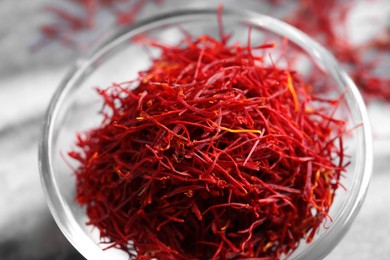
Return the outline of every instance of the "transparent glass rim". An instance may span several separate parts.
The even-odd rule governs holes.
[[[187,21],[191,19],[199,19],[203,16],[217,15],[218,10],[214,8],[204,8],[200,9],[186,9],[165,13],[139,22],[119,30],[108,38],[83,58],[78,60],[68,73],[54,94],[47,110],[39,147],[39,155],[38,159],[42,184],[48,206],[57,224],[63,233],[76,249],[88,259],[105,259],[101,253],[102,249],[86,236],[82,236],[81,229],[76,229],[77,225],[65,201],[61,196],[55,177],[52,162],[52,152],[51,145],[55,137],[54,124],[61,106],[71,90],[77,87],[78,82],[91,72],[91,68],[96,61],[132,36],[161,25],[170,25],[180,21]],[[373,160],[372,139],[368,116],[363,99],[354,83],[339,65],[334,57],[325,49],[301,31],[277,19],[261,14],[250,11],[225,8],[222,15],[236,17],[288,38],[291,39],[308,53],[322,61],[333,75],[346,85],[356,103],[357,114],[363,124],[361,136],[364,154],[359,165],[361,173],[355,181],[354,186],[360,184],[359,189],[351,189],[353,203],[347,203],[337,218],[333,220],[332,225],[320,238],[312,242],[310,248],[297,255],[296,259],[321,259],[334,248],[344,235],[359,211],[367,191],[372,171]]]

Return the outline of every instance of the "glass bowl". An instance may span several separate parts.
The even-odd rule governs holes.
[[[86,57],[78,61],[57,90],[51,102],[46,116],[40,145],[39,158],[42,184],[51,213],[64,234],[77,250],[88,259],[127,259],[129,255],[117,249],[101,250],[106,246],[100,244],[98,230],[86,225],[87,218],[84,209],[75,202],[75,176],[69,164],[74,164],[65,156],[74,146],[76,134],[98,125],[103,118],[98,112],[101,108],[102,102],[96,91],[96,87],[105,87],[114,82],[122,82],[136,77],[138,72],[149,67],[152,56],[159,53],[131,41],[142,35],[147,35],[165,44],[177,43],[181,38],[181,33],[188,30],[193,36],[207,34],[218,37],[219,31],[216,9],[203,9],[177,11],[152,18],[123,29],[99,46]],[[310,73],[315,70],[323,75],[323,82],[313,82],[313,90],[328,98],[345,96],[336,114],[348,122],[348,127],[352,130],[346,139],[346,153],[351,156],[351,163],[340,182],[346,189],[339,188],[329,213],[333,220],[320,227],[312,242],[308,244],[303,241],[288,259],[319,259],[324,257],[336,246],[354,220],[364,199],[372,170],[372,145],[368,119],[363,100],[353,82],[328,52],[322,47],[300,31],[280,21],[267,16],[247,11],[224,9],[223,14],[223,26],[226,32],[233,34],[231,41],[237,41],[246,44],[248,39],[248,27],[251,26],[251,41],[256,43],[271,41],[284,46],[282,49],[299,53],[294,59],[295,69],[310,81]],[[289,66],[289,61],[277,60],[279,66]],[[277,58],[280,52],[271,50],[272,57]],[[325,81],[330,88],[321,87]]]

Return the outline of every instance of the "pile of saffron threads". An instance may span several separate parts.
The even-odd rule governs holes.
[[[98,228],[103,243],[126,251],[131,259],[232,259],[255,258],[277,259],[294,251],[302,239],[310,242],[323,222],[330,217],[328,213],[338,187],[340,178],[348,164],[345,159],[343,144],[346,123],[332,116],[342,100],[326,100],[315,96],[296,71],[267,64],[264,59],[269,48],[276,48],[275,44],[265,44],[252,47],[230,44],[226,36],[221,41],[204,34],[198,38],[188,36],[176,45],[168,46],[153,42],[146,43],[161,50],[161,56],[154,59],[150,68],[139,73],[139,79],[98,90],[104,101],[104,120],[100,126],[79,135],[74,150],[68,154],[80,163],[75,172],[77,179],[77,202],[86,208],[89,224]]]

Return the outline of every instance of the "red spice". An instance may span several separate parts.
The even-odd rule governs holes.
[[[348,39],[348,32],[346,27],[346,20],[352,7],[357,1],[331,0],[324,1],[312,0],[297,0],[295,4],[297,9],[290,11],[288,17],[281,18],[294,25],[320,42],[333,53],[344,66],[364,95],[366,99],[372,98],[390,100],[390,92],[388,88],[390,79],[386,73],[376,73],[381,65],[373,66],[371,60],[378,61],[388,52],[390,44],[390,31],[388,26],[378,37],[372,39],[362,46],[355,46]],[[74,5],[69,9],[50,7],[47,10],[56,16],[56,22],[42,26],[41,31],[45,39],[58,40],[67,46],[84,46],[85,42],[81,44],[76,39],[76,35],[94,28],[99,14],[107,11],[113,15],[118,26],[131,24],[148,3],[163,4],[165,0],[66,0]],[[277,8],[285,8],[282,4],[288,4],[291,8],[291,1],[275,0],[259,1],[259,6],[265,2],[272,4]],[[370,60],[365,60],[363,56],[367,48],[376,52]],[[35,48],[42,46],[43,42],[35,44]],[[81,14],[75,16],[81,9]]]
[[[346,166],[342,137],[345,132],[345,121],[335,119],[332,114],[342,100],[317,99],[295,71],[266,65],[262,56],[249,46],[229,45],[227,36],[222,33],[221,41],[205,35],[195,39],[187,38],[174,47],[150,43],[162,52],[147,71],[140,72],[138,80],[113,85],[99,92],[104,100],[104,119],[102,125],[79,136],[76,150],[68,154],[81,163],[76,170],[77,184],[77,202],[86,207],[89,224],[97,227],[104,241],[127,252],[132,259],[236,259],[262,257],[279,258],[294,251],[303,237],[310,242],[326,217],[339,184],[339,179]],[[274,48],[274,44],[264,44],[257,48]]]
[[[34,48],[40,48],[49,40],[57,40],[65,45],[72,46],[80,46],[80,42],[77,41],[77,35],[95,28],[98,18],[98,16],[107,11],[115,17],[117,25],[127,25],[132,24],[148,3],[162,4],[164,0],[66,0],[65,2],[69,3],[68,8],[51,6],[46,7],[45,10],[55,16],[54,23],[46,24],[41,27],[41,32],[44,37],[41,42],[37,42],[34,46]]]
[[[289,17],[285,17],[286,21],[300,29],[321,43],[335,55],[350,75],[364,95],[366,101],[372,98],[386,100],[390,100],[390,92],[389,88],[390,78],[387,73],[390,69],[390,67],[381,63],[381,60],[385,59],[390,47],[390,28],[388,25],[383,32],[364,43],[356,45],[350,41],[346,23],[350,11],[358,1],[328,0],[329,1],[306,0],[299,0],[296,11]],[[386,72],[377,73],[382,66],[387,66]],[[372,52],[369,59],[364,56],[370,51]],[[371,21],[366,22],[371,23]]]

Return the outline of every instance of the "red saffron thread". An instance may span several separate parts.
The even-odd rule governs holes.
[[[326,100],[315,97],[298,73],[292,70],[266,65],[263,57],[248,46],[230,45],[222,32],[220,41],[205,34],[196,39],[188,37],[177,45],[168,46],[148,41],[144,43],[161,50],[161,56],[155,59],[148,70],[139,73],[138,86],[135,90],[126,89],[127,83],[115,84],[99,92],[104,101],[104,120],[100,126],[79,136],[76,142],[78,148],[68,154],[81,164],[75,171],[77,179],[77,202],[85,207],[89,220],[88,224],[97,227],[104,242],[127,252],[132,259],[247,259],[256,258],[277,259],[294,251],[304,237],[309,243],[328,214],[346,164],[342,139],[345,132],[345,122],[332,116],[341,100]],[[276,48],[275,44],[258,45],[262,49]]]

